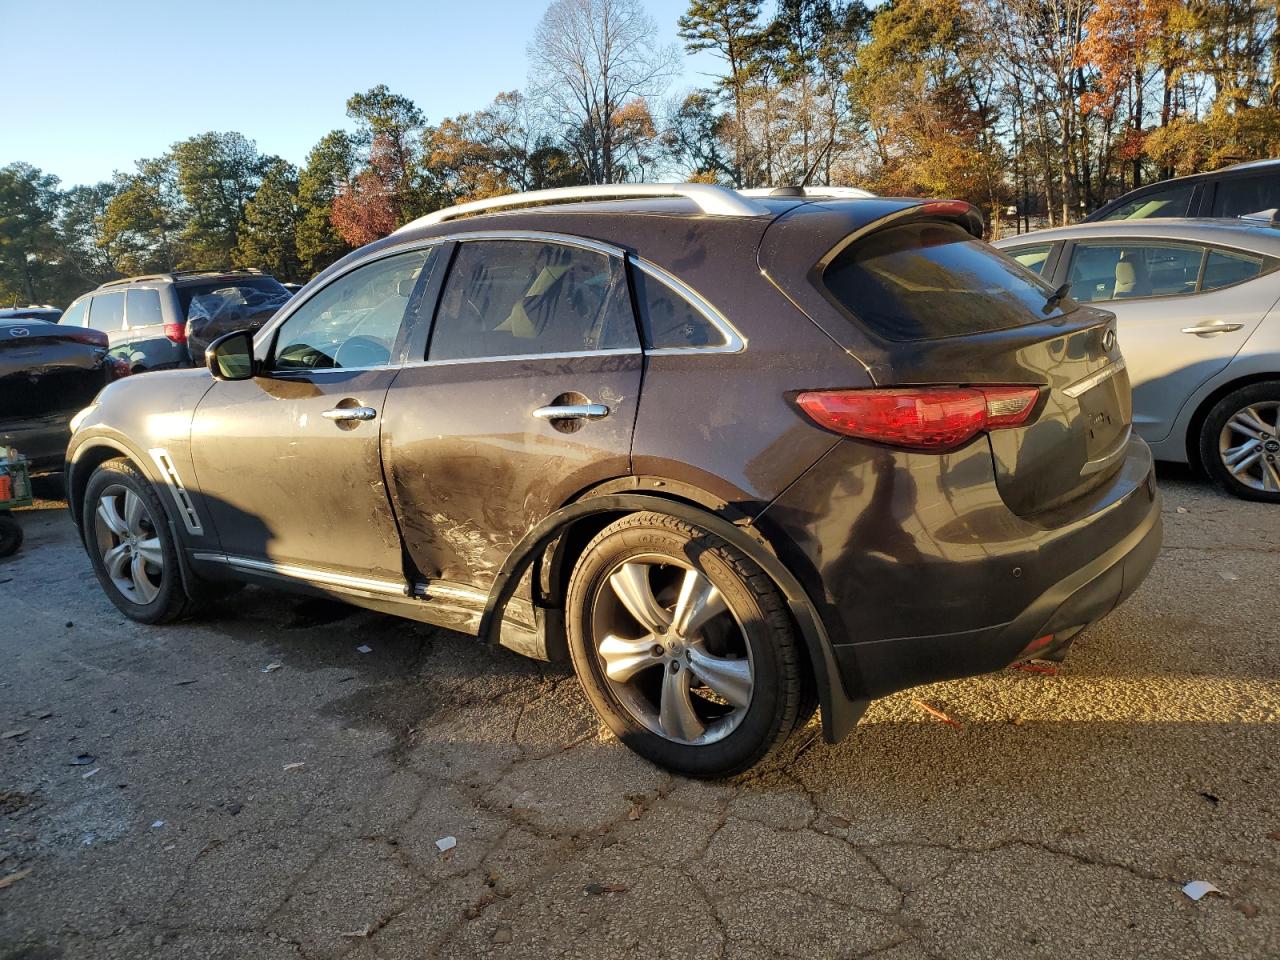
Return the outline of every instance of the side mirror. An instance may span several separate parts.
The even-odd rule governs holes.
[[[251,379],[255,373],[252,332],[242,330],[226,334],[213,341],[206,350],[206,364],[216,380],[235,381]]]

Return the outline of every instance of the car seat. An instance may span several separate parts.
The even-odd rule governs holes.
[[[1120,299],[1149,296],[1151,292],[1151,284],[1145,262],[1141,257],[1124,250],[1115,266],[1115,282],[1113,292],[1113,299]]]

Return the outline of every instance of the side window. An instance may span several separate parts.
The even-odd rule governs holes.
[[[432,247],[388,257],[356,269],[323,287],[287,318],[276,333],[274,367],[278,370],[300,370],[383,366],[389,364],[407,306],[419,276],[436,249]]]
[[[59,320],[60,324],[68,326],[84,326],[88,314],[89,298],[84,298],[72,304]]]
[[[1234,217],[1280,208],[1280,175],[1250,177],[1227,177],[1217,183],[1213,206],[1213,216]]]
[[[652,349],[713,348],[725,346],[728,341],[723,331],[687,299],[659,278],[649,274],[640,266],[633,271],[637,302],[640,308],[646,348]]]
[[[97,294],[91,298],[88,326],[108,333],[120,331],[123,327],[125,311],[125,295],[123,291]]]
[[[603,253],[552,242],[515,240],[463,241],[459,246],[443,292],[428,351],[429,360],[452,360],[619,349],[639,346],[621,262]]]
[[[1206,262],[1201,285],[1201,291],[1208,291],[1239,283],[1257,276],[1263,271],[1264,258],[1240,253],[1217,250],[1210,250]]]
[[[1042,274],[1052,248],[1052,244],[1039,245],[1022,247],[1009,251],[1009,255],[1020,264],[1038,275]]]
[[[1073,252],[1069,277],[1072,297],[1080,303],[1138,298],[1185,295],[1195,293],[1205,249],[1198,246],[1137,242],[1111,245],[1077,245]]]
[[[129,289],[126,295],[126,311],[127,323],[131,329],[141,327],[163,325],[163,318],[159,291],[152,289]]]
[[[1117,220],[1182,217],[1187,214],[1195,185],[1186,184],[1176,187],[1146,194],[1122,205],[1101,219],[1106,221]]]

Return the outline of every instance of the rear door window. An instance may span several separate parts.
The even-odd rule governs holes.
[[[1214,249],[1209,251],[1206,261],[1201,286],[1202,291],[1214,290],[1252,279],[1262,273],[1266,262],[1263,257]]]
[[[1213,216],[1236,217],[1280,208],[1280,175],[1248,177],[1227,177],[1217,183],[1213,206]]]
[[[428,352],[428,360],[461,360],[515,356],[587,352],[640,347],[621,262],[607,254],[559,243],[512,240],[460,242],[441,297]]]
[[[1069,276],[1072,297],[1081,302],[1088,302],[1187,295],[1196,292],[1205,247],[1195,245],[1160,244],[1146,241],[1129,243],[1077,245],[1073,252]]]
[[[1053,289],[1006,256],[952,223],[922,221],[888,227],[848,246],[833,259],[823,273],[822,282],[829,294],[846,310],[875,333],[890,340],[922,340],[1007,329],[1060,315],[1073,307],[1068,299],[1045,314],[1043,308]]]
[[[117,332],[123,329],[125,313],[125,295],[123,291],[98,294],[91,298],[88,326],[108,333]]]
[[[1100,219],[1105,221],[1154,218],[1171,218],[1187,216],[1194,189],[1194,184],[1185,184],[1164,190],[1154,191],[1121,205]]]
[[[143,327],[162,325],[164,321],[162,311],[159,291],[152,289],[129,289],[126,296],[127,318],[128,325],[132,329]]]

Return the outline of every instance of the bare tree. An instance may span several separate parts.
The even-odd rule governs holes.
[[[593,183],[615,183],[638,173],[622,160],[636,150],[626,141],[635,125],[625,121],[637,111],[636,103],[659,95],[677,69],[678,50],[657,44],[657,25],[638,0],[552,0],[529,45],[532,93],[550,115],[560,118],[565,128],[566,142]]]

